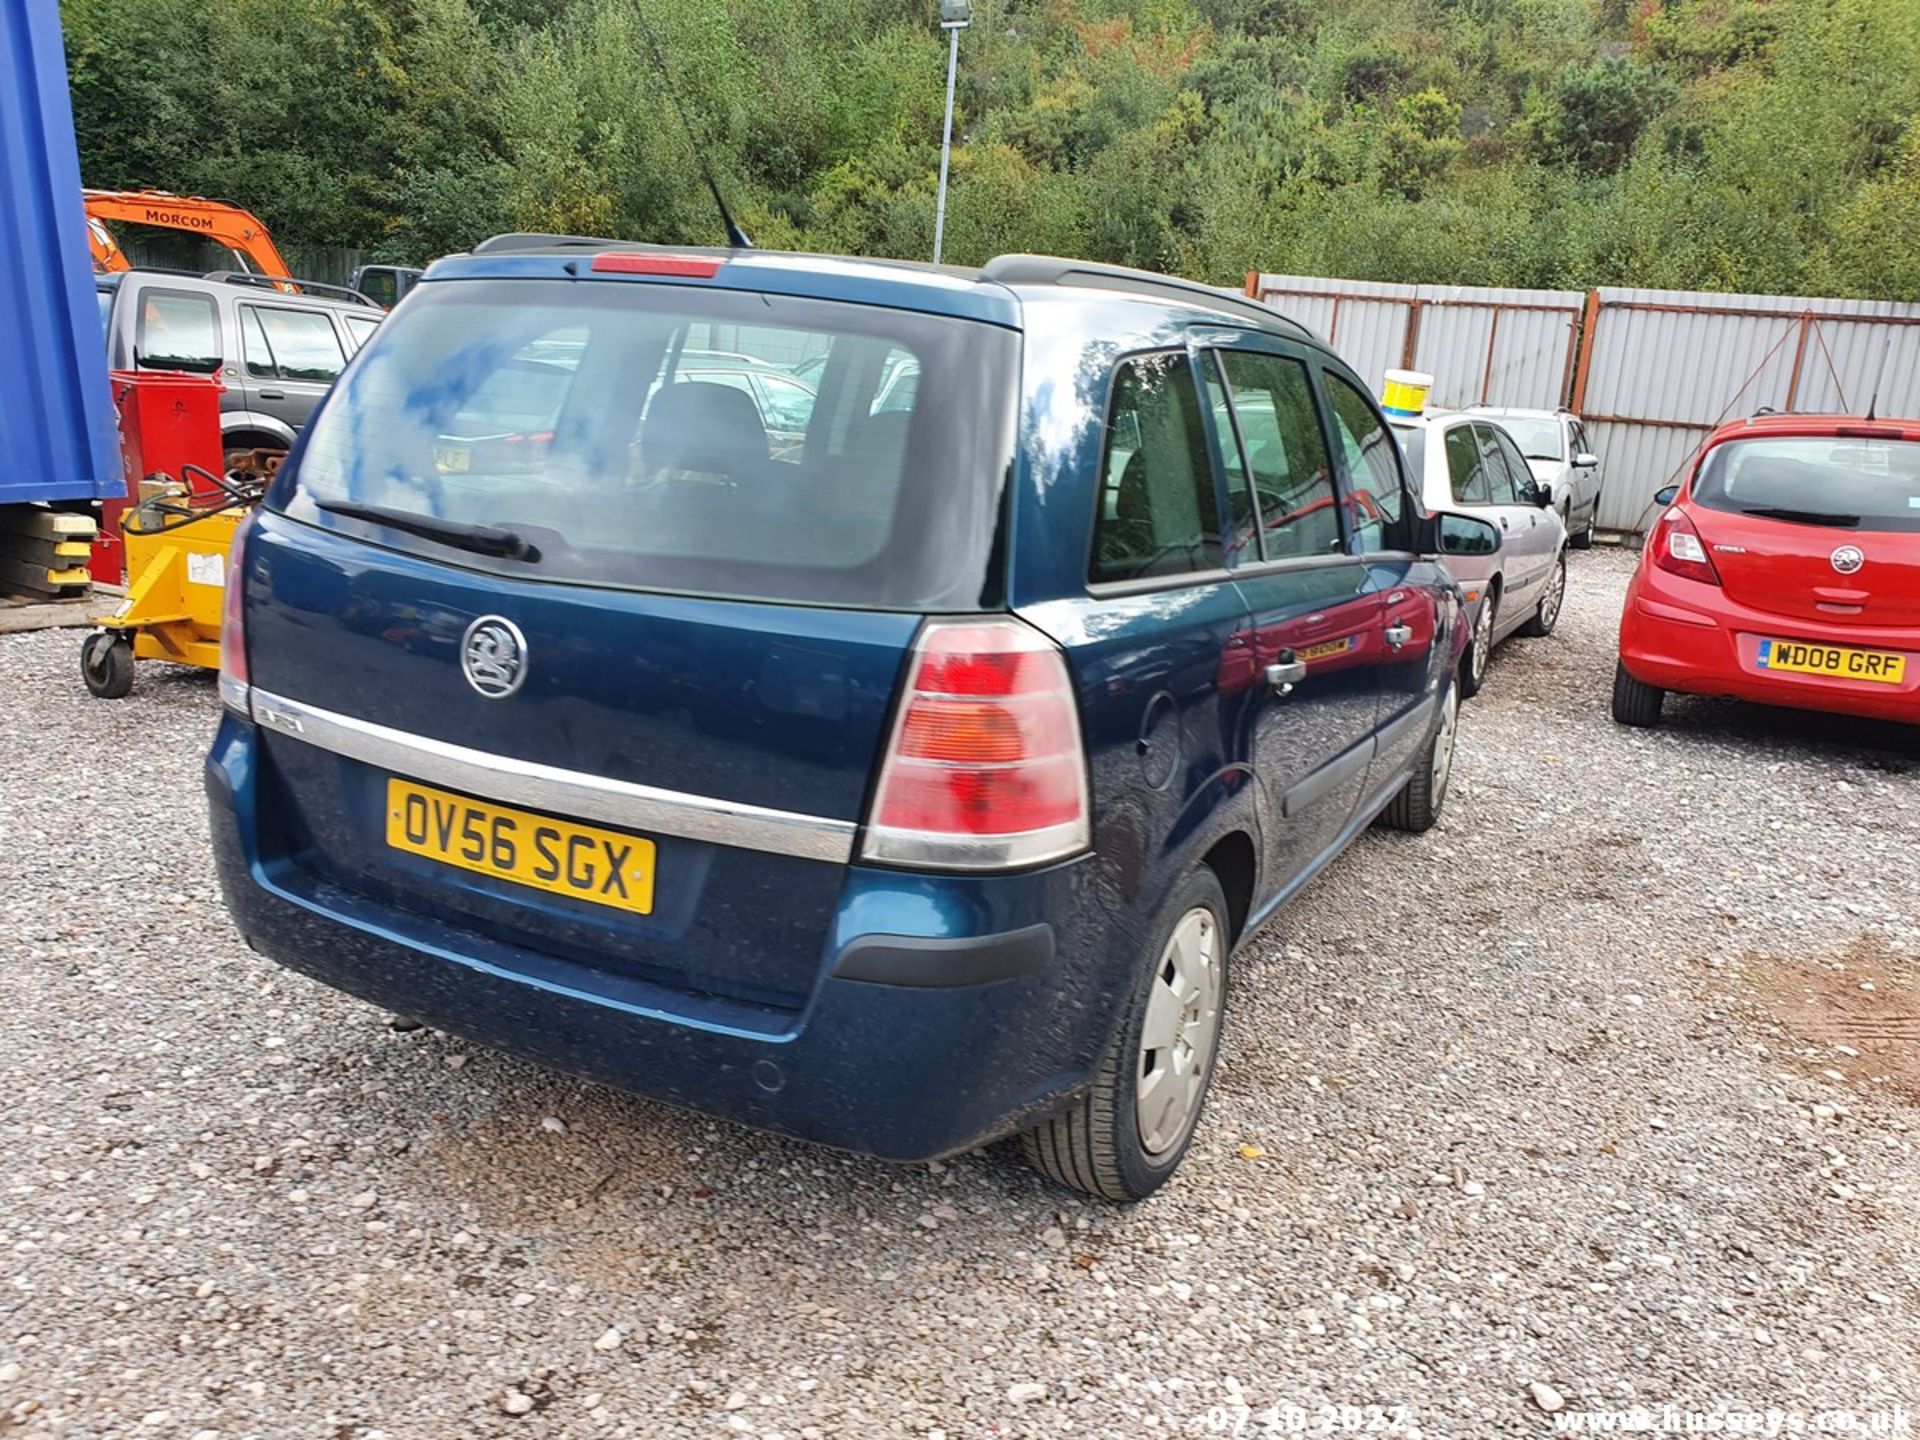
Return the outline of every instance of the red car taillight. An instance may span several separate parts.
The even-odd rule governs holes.
[[[219,691],[223,702],[230,708],[243,715],[250,713],[250,674],[246,651],[244,627],[244,567],[247,538],[253,525],[250,516],[236,528],[231,542],[224,584],[223,613],[220,637]]]
[[[1064,857],[1088,846],[1090,835],[1085,762],[1075,701],[1064,659],[1051,640],[1011,618],[973,621],[931,621],[922,630],[873,801],[861,855],[867,859],[929,867],[976,869],[1029,865]]]
[[[1698,531],[1686,514],[1679,507],[1670,507],[1656,526],[1651,542],[1651,556],[1653,564],[1664,571],[1704,583],[1719,586],[1721,582]]]

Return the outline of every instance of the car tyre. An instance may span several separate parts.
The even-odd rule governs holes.
[[[1623,725],[1642,728],[1657,726],[1661,721],[1666,691],[1661,688],[1646,684],[1634,678],[1626,669],[1623,663],[1617,662],[1612,695],[1612,714],[1615,721]]]
[[[1448,790],[1457,736],[1460,691],[1457,683],[1449,686],[1441,701],[1441,710],[1432,735],[1412,776],[1380,814],[1380,823],[1388,828],[1414,833],[1422,833],[1432,828],[1441,814]]]
[[[1567,580],[1567,557],[1563,547],[1556,557],[1554,572],[1534,612],[1520,628],[1519,634],[1533,638],[1546,638],[1554,632],[1563,605]]]
[[[1135,1202],[1155,1192],[1178,1168],[1198,1127],[1218,1050],[1225,1008],[1231,942],[1225,897],[1215,873],[1203,867],[1187,875],[1162,907],[1135,962],[1134,985],[1125,1016],[1089,1090],[1072,1107],[1022,1134],[1022,1148],[1027,1162],[1054,1182],[1112,1202]]]
[[[80,659],[82,676],[89,692],[98,698],[119,699],[128,695],[133,687],[135,674],[135,659],[131,643],[125,636],[108,631],[96,631],[83,640]]]
[[[1571,537],[1569,542],[1574,548],[1589,550],[1594,546],[1600,496],[1596,494],[1584,528],[1581,532]]]
[[[1458,667],[1459,697],[1464,700],[1477,695],[1483,687],[1493,648],[1494,623],[1497,617],[1498,590],[1489,589],[1480,606]]]

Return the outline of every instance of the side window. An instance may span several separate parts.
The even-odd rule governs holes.
[[[250,306],[241,306],[239,310],[242,350],[246,372],[250,377],[272,379],[278,377],[271,346],[267,340],[256,309]]]
[[[1503,430],[1497,428],[1492,431],[1496,446],[1512,479],[1517,504],[1534,504],[1536,486],[1531,469],[1521,451],[1510,435]]]
[[[1117,369],[1112,388],[1090,572],[1092,581],[1120,581],[1214,569],[1223,564],[1214,482],[1194,378],[1186,354],[1168,353],[1124,361]]]
[[[761,373],[757,377],[763,392],[763,411],[769,425],[786,430],[804,432],[816,398],[813,392],[799,382],[775,374]],[[911,410],[910,395],[904,408]]]
[[[1499,434],[1490,426],[1477,424],[1474,428],[1491,490],[1492,503],[1496,505],[1517,505],[1523,502],[1516,488],[1516,482],[1505,460],[1499,444]]]
[[[874,402],[873,413],[911,412],[916,400],[920,366],[916,361],[906,359],[896,363],[890,363],[882,392]]]
[[[1225,350],[1220,354],[1245,450],[1244,461],[1254,491],[1264,555],[1271,559],[1339,553],[1341,542],[1334,479],[1306,368],[1298,359]]]
[[[1455,502],[1462,505],[1486,505],[1492,503],[1491,489],[1481,450],[1472,426],[1459,424],[1445,433],[1445,447],[1451,491]]]
[[[1349,382],[1329,371],[1322,371],[1352,491],[1353,529],[1360,553],[1412,550],[1413,546],[1413,519],[1406,496],[1398,447],[1372,402]]]
[[[375,318],[348,315],[344,319],[352,349],[355,352],[364,345],[378,327],[379,321]]]
[[[1576,421],[1571,424],[1572,442],[1572,454],[1593,454],[1589,439],[1581,422]]]
[[[1215,352],[1202,367],[1209,405],[1221,453],[1229,500],[1230,530],[1225,552],[1237,562],[1242,558],[1258,559],[1260,554],[1254,537],[1252,493],[1247,480],[1225,382],[1220,367],[1220,356]]]
[[[240,307],[249,375],[298,381],[331,382],[344,366],[345,357],[330,318],[322,312],[271,307]],[[262,342],[263,353],[256,357],[254,340],[257,335]]]
[[[140,296],[135,342],[139,368],[214,373],[221,367],[223,353],[214,298],[210,295],[149,289]]]

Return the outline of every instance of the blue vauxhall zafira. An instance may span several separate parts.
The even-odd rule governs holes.
[[[1217,1056],[1234,949],[1368,824],[1427,829],[1445,801],[1458,709],[1460,598],[1438,552],[1498,538],[1422,512],[1384,418],[1362,382],[1313,335],[1254,302],[1184,281],[1069,261],[1009,255],[975,270],[749,251],[675,250],[557,236],[504,236],[436,264],[356,356],[296,445],[234,551],[223,640],[223,720],[205,767],[219,870],[235,925],[258,952],[378,1006],[559,1069],[771,1131],[901,1161],[937,1157],[1012,1134],[1052,1179],[1116,1201],[1141,1198],[1166,1181],[1192,1142]]]

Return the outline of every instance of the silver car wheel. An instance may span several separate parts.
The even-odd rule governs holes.
[[[1175,926],[1158,963],[1142,1026],[1136,1094],[1136,1118],[1143,1150],[1150,1158],[1173,1151],[1185,1138],[1199,1110],[1221,1022],[1221,973],[1218,926],[1211,910],[1203,906],[1190,909]]]
[[[1490,592],[1483,600],[1475,620],[1471,638],[1471,653],[1469,664],[1473,686],[1477,689],[1484,678],[1488,664],[1492,641],[1494,598]]]
[[[1432,805],[1436,811],[1445,798],[1456,743],[1459,700],[1457,690],[1450,686],[1443,702],[1441,716],[1433,744],[1432,763]]]
[[[1550,630],[1557,621],[1558,612],[1563,602],[1566,585],[1566,559],[1563,552],[1558,560],[1548,593],[1543,597],[1538,611],[1539,623],[1543,630]]]

